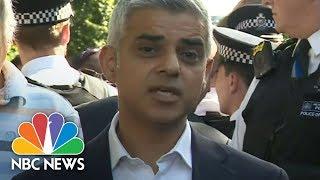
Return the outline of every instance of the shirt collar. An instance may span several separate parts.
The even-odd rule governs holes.
[[[73,85],[79,81],[80,76],[80,72],[70,66],[64,56],[58,55],[54,55],[50,56],[46,56],[34,59],[30,61],[23,66],[21,70],[22,72],[25,76],[38,82],[49,86],[54,85]]]
[[[7,61],[6,60],[3,66],[2,71],[4,75],[5,83],[4,88],[5,94],[4,99],[8,101],[12,98],[15,97],[19,97],[23,98],[24,102],[26,99],[26,93],[25,88],[27,85],[27,81],[23,75],[11,62]]]
[[[168,153],[165,155],[167,155],[171,154],[175,152],[179,154],[187,165],[191,168],[192,168],[192,161],[191,144],[191,130],[190,125],[188,120],[187,119],[186,124],[183,134],[180,137],[173,149]]]
[[[46,69],[63,69],[67,71],[68,71],[73,68],[70,66],[64,56],[58,55],[52,55],[50,56],[46,56],[37,58],[32,60],[28,62],[22,67],[21,72],[27,77],[32,75],[36,73],[41,70]]]
[[[110,128],[108,134],[110,135],[108,135],[110,151],[111,163],[111,168],[114,169],[117,164],[122,157],[131,157],[121,143],[116,133],[116,129],[119,119],[119,113],[120,112],[116,113],[112,120]]]
[[[242,113],[240,110],[240,108],[236,110],[230,117],[230,121],[236,121],[238,118],[240,114],[241,113]]]
[[[311,35],[308,39],[309,42],[311,46],[314,51],[316,56],[319,56],[320,54],[320,30],[318,30],[318,31]]]
[[[116,127],[118,123],[119,119],[119,111],[114,117],[111,123],[111,125],[109,131],[109,137],[108,135],[109,140],[111,161],[111,168],[114,169],[122,157],[127,157],[132,158],[122,145],[116,133]],[[183,133],[172,150],[160,158],[160,159],[165,156],[171,154],[175,152],[179,154],[187,165],[191,168],[192,167],[191,146],[191,130],[189,122],[187,121],[185,129]]]

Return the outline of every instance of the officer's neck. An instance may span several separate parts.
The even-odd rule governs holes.
[[[22,65],[23,65],[32,60],[37,58],[46,56],[57,55],[65,56],[66,52],[66,48],[61,46],[56,47],[52,48],[36,49],[30,48],[32,47],[22,46],[18,46],[19,54],[21,59]]]
[[[239,87],[237,89],[234,93],[230,94],[230,99],[232,99],[232,102],[230,102],[228,108],[229,106],[228,113],[226,114],[231,115],[236,112],[239,108],[247,92],[248,88],[248,86],[243,82],[244,83],[239,83]]]

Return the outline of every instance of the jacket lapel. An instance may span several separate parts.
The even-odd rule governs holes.
[[[88,167],[87,172],[89,178],[93,178],[99,177],[99,179],[109,180],[113,180],[112,173],[111,164],[110,153],[108,137],[108,133],[109,131],[110,125],[109,125],[96,137],[91,141],[88,143],[86,153],[85,159]]]
[[[210,179],[218,180],[233,179],[234,177],[233,172],[227,168],[225,162],[227,161],[228,155],[226,151],[218,144],[202,136],[194,130],[192,130],[191,146],[192,152],[192,180],[212,180]]]

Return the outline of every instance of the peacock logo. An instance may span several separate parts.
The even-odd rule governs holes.
[[[77,137],[78,132],[78,128],[75,123],[71,122],[64,122],[64,117],[59,113],[53,113],[48,117],[43,113],[36,113],[32,119],[32,123],[26,122],[21,123],[18,129],[18,133],[20,137],[16,138],[12,143],[12,149],[15,154],[22,155],[76,155],[81,154],[84,149],[84,145],[83,140]]]

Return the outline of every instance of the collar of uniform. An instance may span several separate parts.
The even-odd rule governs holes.
[[[109,141],[111,160],[111,166],[112,170],[115,168],[121,158],[124,157],[132,158],[130,155],[123,146],[120,141],[116,133],[116,127],[118,123],[119,119],[119,111],[114,117],[111,123],[111,125],[108,134],[109,132]],[[187,121],[185,129],[182,135],[172,150],[160,158],[161,159],[165,156],[173,153],[176,152],[178,153],[189,167],[192,168],[191,146],[191,130],[189,122]]]
[[[308,39],[309,42],[311,46],[314,51],[316,56],[319,56],[320,54],[320,30],[318,30],[318,31],[311,35]]]
[[[23,98],[25,104],[26,97],[26,93],[25,88],[27,85],[27,81],[23,75],[13,64],[6,60],[3,66],[2,71],[4,75],[5,82],[4,89],[4,100],[7,101],[14,97],[19,97]]]
[[[239,113],[242,113],[242,111],[240,111],[240,108],[236,110],[230,117],[230,121],[235,121],[239,118],[236,117],[239,117]]]
[[[67,75],[68,73],[68,78],[72,78],[76,82],[70,83],[73,84],[78,81],[80,77],[80,73],[76,70],[71,67],[67,61],[64,56],[58,55],[52,55],[50,56],[45,56],[34,59],[28,62],[22,67],[21,72],[26,76],[30,78],[33,75],[37,74],[39,71],[47,69],[52,69],[52,72],[61,72],[62,69]],[[52,84],[55,85],[61,85],[59,84]],[[43,83],[47,85],[49,84]]]

